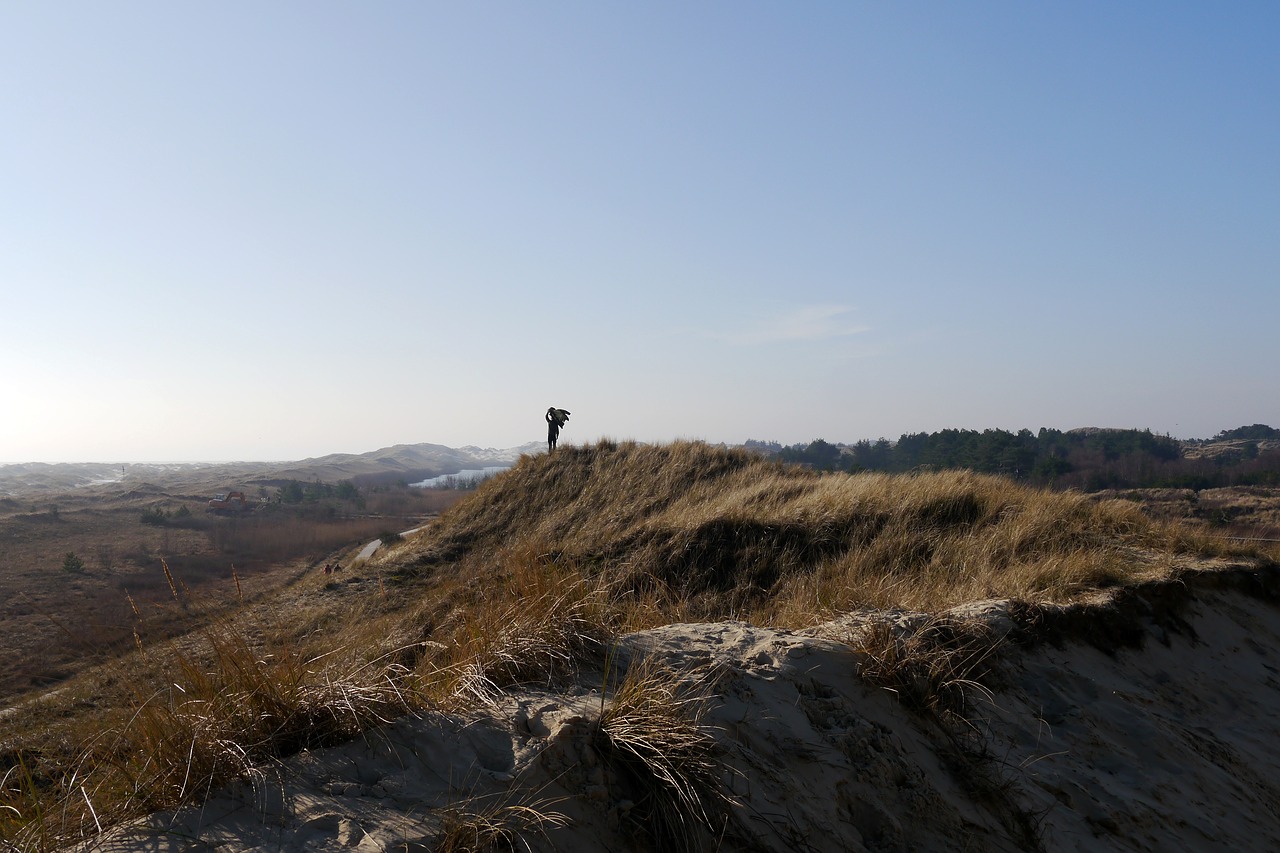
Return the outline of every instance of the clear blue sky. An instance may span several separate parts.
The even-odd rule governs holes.
[[[1280,3],[776,2],[9,3],[0,5],[0,462],[289,459],[415,442],[508,447],[545,438],[543,412],[552,404],[574,412],[561,439],[851,441],[947,428],[1134,427],[1191,438],[1258,421],[1280,427]]]

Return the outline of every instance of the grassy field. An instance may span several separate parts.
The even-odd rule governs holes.
[[[685,442],[659,446],[606,442],[530,457],[465,497],[422,531],[333,577],[307,571],[283,589],[277,578],[240,599],[229,576],[176,589],[151,583],[147,607],[127,608],[120,623],[135,649],[63,682],[53,698],[25,703],[7,714],[0,752],[0,835],[34,849],[54,847],[127,817],[201,798],[213,786],[303,748],[337,742],[402,713],[429,707],[473,713],[514,684],[557,685],[585,667],[600,667],[622,633],[673,622],[730,619],[784,627],[809,626],[856,607],[903,607],[932,612],[973,599],[1007,597],[1033,602],[1069,602],[1149,579],[1170,578],[1217,558],[1268,563],[1278,555],[1267,543],[1233,543],[1205,520],[1154,518],[1139,501],[1030,489],[1003,479],[953,471],[889,476],[826,474],[776,465],[750,453]],[[22,582],[37,585],[56,579],[64,591],[36,601],[51,617],[89,612],[92,597],[154,567],[165,531],[129,528],[120,521],[138,506],[112,509],[60,508],[56,519],[15,509],[12,530],[26,534],[39,563]],[[116,549],[139,560],[67,580],[58,554],[93,541],[48,532],[88,530],[118,512]],[[161,642],[180,613],[202,626],[176,642]],[[168,533],[199,557],[197,530]]]

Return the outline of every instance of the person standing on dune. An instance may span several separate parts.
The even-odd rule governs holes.
[[[551,407],[546,411],[545,419],[548,425],[548,453],[554,450],[557,443],[560,428],[567,422],[570,414],[567,410]]]

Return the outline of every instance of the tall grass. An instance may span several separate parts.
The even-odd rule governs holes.
[[[491,701],[512,685],[533,684],[549,687],[570,683],[584,666],[596,666],[616,636],[616,620],[604,589],[557,565],[522,562],[516,573],[483,585],[465,598],[467,605],[452,608],[432,634],[434,642],[425,646],[415,665],[422,689],[437,702],[446,706]]]
[[[443,809],[440,831],[433,846],[434,853],[513,853],[520,850],[533,851],[526,838],[531,835],[545,836],[548,829],[566,826],[571,822],[566,816],[554,810],[554,804],[535,800],[531,802],[510,801],[510,794],[504,797],[476,799]]]
[[[229,625],[219,625],[160,661],[151,661],[152,671],[134,669],[134,676],[142,674],[130,701],[104,713],[85,718],[78,742],[59,751],[19,751],[0,784],[0,838],[22,850],[48,849],[63,845],[126,819],[199,799],[235,777],[254,781],[263,765],[306,749],[345,742],[371,726],[401,716],[412,704],[402,671],[390,666],[377,667],[335,654],[316,657],[298,650],[282,649],[266,653]]]
[[[912,474],[823,474],[781,466],[748,453],[686,443],[658,446],[601,442],[593,447],[560,447],[556,454],[529,458],[445,514],[435,528],[410,547],[384,556],[386,569],[410,576],[454,563],[470,573],[491,573],[503,544],[517,540],[526,548],[577,565],[585,575],[606,577],[615,596],[647,601],[668,617],[699,618],[735,617],[786,625],[808,624],[851,607],[896,605],[935,610],[976,598],[999,596],[1068,601],[1104,587],[1169,572],[1186,555],[1224,552],[1224,545],[1147,517],[1130,501],[1096,501],[1085,495],[1029,488],[1005,479],[959,471]]]
[[[953,728],[968,727],[975,696],[990,699],[990,691],[985,683],[1000,642],[981,622],[961,622],[942,617],[934,617],[912,631],[900,632],[887,623],[872,624],[849,639],[862,656],[859,672],[864,681],[894,693],[905,707]]]

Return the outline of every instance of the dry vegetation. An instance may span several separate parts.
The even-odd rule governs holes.
[[[470,804],[466,807],[454,807],[443,810],[440,833],[435,846],[436,853],[503,853],[529,848],[521,843],[524,837],[532,833],[542,833],[546,827],[564,825],[568,819],[554,811],[524,804],[497,803],[493,804]]]
[[[158,640],[189,631],[195,624],[288,584],[331,553],[377,537],[387,529],[403,530],[444,507],[455,494],[389,489],[371,494],[359,517],[351,517],[321,504],[292,507],[267,505],[242,517],[216,517],[204,511],[207,498],[169,493],[155,487],[142,487],[123,494],[44,495],[36,504],[0,498],[0,634],[6,638],[6,654],[0,657],[0,701],[29,689],[51,686],[85,667],[109,660],[136,646],[135,632],[144,640]],[[172,606],[171,577],[201,603],[197,610]],[[78,556],[82,569],[68,572],[63,565],[69,553]]]
[[[1157,518],[1179,522],[1208,536],[1241,541],[1280,543],[1280,488],[1254,486],[1237,486],[1209,489],[1133,489],[1101,493],[1099,497],[1113,497],[1137,503],[1149,514]]]
[[[1266,561],[1266,552],[1149,517],[1135,502],[1029,489],[1005,480],[957,471],[895,476],[824,474],[776,465],[749,453],[687,443],[657,446],[604,442],[522,459],[517,467],[487,483],[424,530],[335,581],[310,574],[284,595],[220,618],[176,646],[139,641],[140,652],[67,683],[59,696],[11,711],[0,749],[0,837],[25,848],[44,849],[94,832],[102,825],[200,797],[231,777],[252,777],[260,763],[340,739],[408,710],[439,708],[463,711],[490,703],[511,685],[567,683],[584,671],[607,673],[610,651],[624,632],[677,621],[735,618],[788,627],[809,626],[856,606],[902,606],[933,612],[972,599],[998,596],[1041,602],[1078,600],[1106,588],[1176,574],[1198,557],[1227,555]],[[657,844],[688,848],[719,821],[715,762],[699,726],[699,695],[685,693],[683,676],[634,666],[599,711],[599,746],[644,793]],[[963,714],[965,681],[979,661],[969,644],[949,642],[943,666],[929,650],[882,644],[884,680],[933,713]],[[510,803],[501,818],[458,812],[449,849],[480,849],[512,842],[508,832],[527,804]],[[203,596],[173,589],[170,607],[200,610]],[[135,613],[131,628],[144,638],[150,616]]]
[[[676,673],[647,658],[632,663],[622,680],[611,693],[612,701],[601,709],[595,728],[594,745],[597,752],[614,773],[635,805],[629,816],[637,832],[647,836],[654,849],[680,851],[700,850],[704,838],[724,833],[729,802],[723,790],[719,742],[702,724],[703,714],[714,692],[714,672]]]
[[[1084,494],[1031,489],[997,477],[959,471],[912,474],[821,474],[768,462],[750,454],[687,443],[661,447],[603,444],[530,459],[450,512],[432,535],[385,557],[384,570],[403,578],[508,576],[512,553],[562,567],[608,586],[611,599],[626,604],[627,620],[731,617],[790,627],[808,625],[855,606],[901,606],[933,611],[966,601],[997,596],[1064,602],[1106,586],[1171,572],[1186,555],[1252,553],[1252,549],[1150,518],[1134,501],[1098,501]]]

